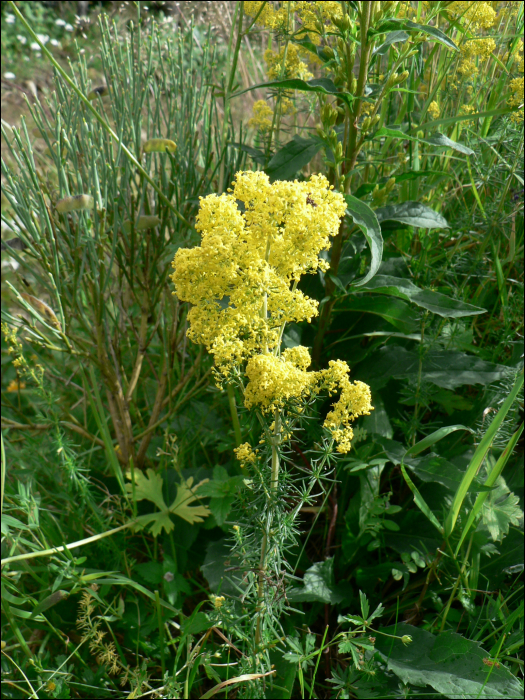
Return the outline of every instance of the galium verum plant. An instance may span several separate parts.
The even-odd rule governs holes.
[[[188,337],[205,346],[214,358],[214,374],[218,386],[235,385],[242,393],[245,407],[255,413],[263,431],[257,448],[246,442],[235,449],[237,458],[251,475],[245,482],[251,494],[250,515],[241,527],[236,526],[237,547],[242,556],[247,589],[243,596],[245,602],[252,597],[255,608],[255,648],[268,641],[266,621],[277,616],[286,564],[283,553],[295,541],[293,524],[300,509],[337,453],[348,453],[353,435],[351,424],[358,417],[372,411],[370,388],[360,381],[350,382],[347,362],[330,360],[328,370],[308,371],[312,357],[303,345],[282,350],[283,333],[287,323],[309,321],[318,313],[318,304],[297,288],[301,275],[327,269],[328,264],[318,256],[338,231],[346,206],[343,196],[332,189],[324,175],[312,175],[307,182],[273,181],[263,172],[238,172],[232,190],[202,198],[195,226],[202,236],[201,246],[176,251],[173,278],[178,299],[190,302]],[[291,477],[290,441],[317,396],[322,393],[339,396],[325,418],[323,445],[317,448],[307,480]]]

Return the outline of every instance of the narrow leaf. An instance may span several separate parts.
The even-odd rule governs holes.
[[[235,97],[256,89],[269,88],[277,89],[296,90],[306,92],[310,92],[336,95],[348,103],[352,103],[354,96],[349,93],[340,92],[331,79],[325,78],[312,79],[307,81],[296,78],[271,81],[252,86],[234,94],[232,97]]]
[[[436,41],[455,51],[459,51],[459,50],[455,43],[440,30],[435,27],[427,25],[422,25],[405,18],[390,18],[379,24],[375,29],[381,32],[384,32],[389,30],[400,29],[413,32],[423,32]]]
[[[457,519],[467,492],[483,461],[502,423],[523,385],[524,379],[523,369],[517,377],[513,388],[484,435],[473,456],[468,468],[456,493],[445,522],[445,526],[447,537],[453,532]]]
[[[460,430],[465,430],[472,433],[474,430],[462,425],[454,425],[441,428],[426,437],[407,450],[405,457],[412,456],[416,456],[451,433]]]
[[[443,534],[443,528],[414,484],[408,475],[405,467],[402,463],[400,466],[406,482],[414,496],[414,501],[418,507],[432,524],[436,527],[441,534]]]

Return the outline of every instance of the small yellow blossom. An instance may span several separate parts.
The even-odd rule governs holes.
[[[244,467],[248,464],[252,464],[256,462],[257,456],[256,454],[248,443],[244,443],[233,450],[237,458],[241,463],[241,467]]]
[[[429,115],[432,120],[437,119],[440,115],[440,109],[438,103],[434,99],[429,105],[427,110]]]
[[[213,602],[215,609],[219,610],[223,605],[225,601],[225,597],[223,596],[214,596],[213,598]]]
[[[477,109],[472,105],[462,105],[459,110],[458,114],[462,116],[475,113]],[[475,124],[474,120],[466,120],[462,122],[463,126],[471,127]]]
[[[507,102],[512,108],[519,108],[510,115],[514,122],[521,122],[524,118],[524,77],[517,78],[510,80],[509,87],[513,94],[512,95]]]
[[[17,380],[12,380],[7,387],[7,392],[10,393],[17,392],[18,390],[22,390],[26,388],[26,384]]]
[[[263,133],[269,131],[272,125],[273,110],[267,103],[265,100],[257,100],[253,106],[253,117],[248,121],[248,125],[256,128]]]

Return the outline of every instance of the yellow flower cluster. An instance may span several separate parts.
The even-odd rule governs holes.
[[[435,120],[436,119],[440,116],[440,109],[438,104],[436,100],[432,101],[428,107],[428,113],[431,119]]]
[[[273,111],[272,109],[265,100],[257,100],[253,106],[253,117],[248,122],[248,126],[253,126],[263,133],[269,131],[272,125]]]
[[[333,405],[333,410],[329,412],[324,422],[323,426],[330,431],[333,438],[338,445],[337,452],[346,453],[350,450],[353,431],[350,425],[359,415],[369,415],[373,408],[371,404],[371,395],[369,386],[362,382],[356,381],[352,384],[349,379],[349,368],[346,362],[337,360],[329,362],[329,369],[319,372],[320,387],[328,390],[329,394],[333,394],[337,389],[341,391],[340,399]]]
[[[298,78],[304,80],[308,80],[314,76],[308,69],[306,62],[301,59],[299,50],[296,45],[289,43],[287,47],[283,47],[278,53],[274,52],[270,49],[266,50],[264,56],[267,66],[267,72],[268,78],[272,80],[283,79]]]
[[[479,28],[487,29],[493,26],[496,22],[496,13],[492,6],[492,3],[486,2],[458,0],[447,5],[446,10],[452,20],[463,19],[463,22],[468,24],[470,29]]]
[[[249,443],[243,443],[233,450],[237,458],[241,463],[241,468],[251,464],[255,464],[257,457],[256,452],[254,452]]]
[[[508,100],[509,106],[519,108],[517,111],[512,113],[511,118],[517,122],[523,121],[524,117],[524,76],[512,79],[509,84],[509,87],[513,94]]]
[[[302,274],[327,268],[319,256],[320,251],[329,247],[329,238],[338,234],[340,218],[347,208],[342,195],[331,191],[327,179],[322,175],[314,175],[306,182],[271,182],[264,172],[239,172],[230,193],[202,198],[195,228],[203,235],[200,247],[178,250],[173,263],[175,270],[172,276],[178,297],[193,304],[188,316],[190,327],[187,335],[197,343],[204,344],[214,357],[216,366],[225,377],[233,366],[257,354],[278,351],[283,324],[310,320],[317,312],[317,302],[308,298],[292,284],[298,281]]]
[[[342,194],[333,192],[324,175],[313,175],[306,182],[270,181],[264,172],[239,172],[229,193],[202,198],[195,226],[202,236],[200,247],[177,250],[172,278],[179,299],[190,302],[188,337],[205,346],[214,357],[217,380],[219,384],[242,364],[246,363],[244,373],[248,379],[244,396],[246,408],[257,407],[264,413],[292,406],[300,411],[303,400],[325,389],[331,395],[338,391],[342,394],[324,424],[339,444],[338,451],[347,452],[352,434],[349,424],[358,415],[371,411],[369,387],[359,382],[351,385],[348,378],[349,369],[345,362],[331,362],[329,369],[318,372],[307,372],[311,359],[307,348],[299,346],[279,352],[285,323],[309,320],[317,313],[317,303],[296,288],[302,274],[327,268],[327,263],[319,258],[320,251],[329,247],[330,237],[337,235],[346,204]],[[237,457],[245,465],[253,463],[257,456],[246,442],[236,450]]]
[[[461,52],[461,62],[458,68],[458,72],[463,75],[476,75],[478,72],[478,68],[475,63],[475,58],[478,57],[482,60],[488,59],[496,49],[496,44],[493,38],[489,37],[485,37],[467,41],[462,44],[460,48]]]
[[[257,24],[273,30],[281,30],[286,27],[288,15],[288,8],[283,5],[280,9],[275,9],[270,2],[250,1],[245,1],[244,6],[245,14],[250,17],[255,17],[260,13],[257,19]],[[296,3],[286,3],[294,5]],[[291,9],[293,13],[293,6]]]

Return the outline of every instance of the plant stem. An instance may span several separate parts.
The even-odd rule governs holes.
[[[236,405],[234,390],[232,385],[228,384],[227,387],[227,391],[230,410],[233,425],[234,429],[236,446],[238,447],[241,443],[242,439],[240,424],[238,415]]]

